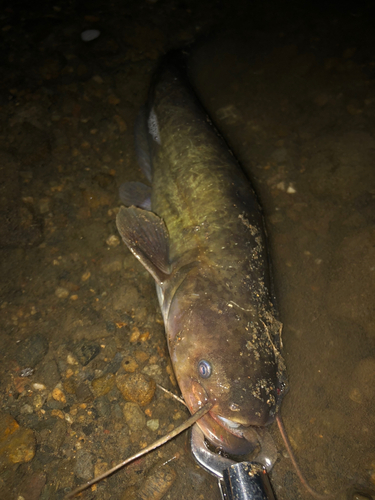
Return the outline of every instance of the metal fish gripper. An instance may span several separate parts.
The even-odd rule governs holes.
[[[222,500],[275,500],[270,481],[265,466],[258,462],[236,462],[211,451],[208,447],[205,441],[204,435],[196,424],[192,427],[191,434],[191,447],[192,453],[197,463],[205,470],[217,478]]]

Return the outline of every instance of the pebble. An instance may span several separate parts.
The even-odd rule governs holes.
[[[101,397],[96,400],[96,408],[98,412],[99,417],[102,417],[107,418],[110,416],[111,412],[111,405],[107,397],[103,396],[105,397]]]
[[[52,391],[52,396],[54,400],[60,402],[64,404],[66,403],[66,399],[65,395],[63,391],[57,387]]]
[[[56,287],[55,294],[56,296],[61,299],[64,299],[68,297],[70,292],[66,288],[62,287],[58,287],[57,289]]]
[[[170,467],[170,466],[166,465],[162,467],[155,470],[147,477],[146,481],[142,484],[138,493],[138,498],[141,500],[161,500],[170,488],[174,482],[177,476],[175,470]]]
[[[139,327],[134,326],[132,329],[132,330],[129,341],[132,343],[133,343],[137,342],[140,338],[141,334],[138,328]]]
[[[22,498],[25,500],[39,500],[42,491],[45,485],[46,481],[46,475],[42,472],[37,472],[29,476],[28,475],[22,483],[17,500],[19,500]]]
[[[159,419],[151,419],[147,421],[147,424],[146,424],[149,429],[153,431],[157,431],[159,428]]]
[[[103,396],[109,392],[113,388],[115,381],[115,377],[113,373],[107,373],[107,374],[92,381],[91,385],[93,393],[94,393],[95,397],[98,397]]]
[[[154,395],[156,387],[156,384],[154,380],[146,375],[139,373],[131,373],[133,374],[118,375],[116,378],[116,384],[123,396],[125,400],[131,401],[143,406],[147,405],[152,399]]]
[[[45,362],[41,368],[37,371],[38,380],[43,381],[48,387],[52,388],[56,386],[60,381],[60,373],[59,373],[56,361],[53,359],[49,359],[51,360]]]
[[[90,29],[92,30],[86,30],[81,33],[81,37],[82,41],[87,42],[94,40],[100,36],[100,31],[95,29]]]
[[[22,414],[32,414],[34,410],[33,409],[31,405],[27,404],[26,404],[22,406],[20,412]]]
[[[69,378],[63,382],[63,387],[66,393],[71,394],[75,394],[76,392],[77,386],[76,382],[73,378]]]
[[[78,362],[72,354],[68,354],[67,357],[67,363],[71,365],[77,365],[78,363]]]
[[[133,373],[138,369],[138,365],[137,363],[132,357],[128,356],[124,358],[123,357],[122,363],[121,363],[124,370],[129,373]]]
[[[107,238],[106,243],[107,245],[111,247],[116,247],[120,244],[120,240],[118,236],[116,235],[111,235]],[[122,262],[121,263],[122,265]]]
[[[32,383],[32,388],[33,386],[34,390],[43,391],[41,390],[46,390],[46,386],[44,384],[38,383],[34,383],[33,385]]]
[[[90,271],[86,271],[81,277],[81,281],[84,282],[88,280],[91,276],[91,272]]]
[[[32,460],[35,454],[36,448],[36,441],[32,430],[20,426],[12,416],[7,414],[2,414],[0,417],[0,472],[12,465],[19,463],[28,462]]]
[[[122,358],[122,354],[118,352],[119,353],[116,353],[111,362],[106,366],[104,374],[110,373],[114,374],[118,371],[121,366]],[[107,350],[110,351],[110,349]]]
[[[48,446],[49,446],[56,452],[58,452],[62,446],[64,442],[66,437],[67,427],[65,419],[59,419],[61,418],[57,419],[56,418],[56,422],[49,437],[47,441]]]
[[[93,399],[93,395],[90,390],[89,385],[84,382],[83,382],[77,386],[76,391],[76,396],[78,401],[82,403],[92,401]]]
[[[142,373],[143,373],[149,376],[154,379],[157,383],[162,384],[163,382],[163,374],[162,369],[159,365],[155,364],[151,364],[153,365],[149,365],[144,368],[143,367]]]
[[[79,362],[83,366],[85,366],[91,361],[99,354],[101,349],[99,344],[85,340],[83,340],[75,345],[74,349],[74,353]]]
[[[36,365],[43,360],[44,356],[47,354],[49,346],[48,347],[48,342],[44,336],[40,334],[35,334],[28,338],[20,344],[19,352],[18,350],[17,354],[17,358],[18,362],[21,367],[26,367],[35,368]]]
[[[41,394],[39,393],[35,395],[33,399],[33,404],[35,409],[38,410],[43,406],[46,400],[47,396],[46,394]]]
[[[84,450],[79,450],[77,453],[76,462],[74,470],[76,475],[83,480],[87,480],[92,479],[94,473],[93,458],[93,454],[89,453]]]
[[[123,411],[126,423],[129,425],[130,430],[135,432],[140,430],[144,428],[146,424],[146,418],[144,413],[138,404],[133,402],[129,402],[124,404]]]

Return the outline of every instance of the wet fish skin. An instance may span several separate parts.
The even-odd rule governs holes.
[[[226,144],[216,130],[178,70],[171,65],[163,64],[151,92],[146,115],[147,123],[149,164],[152,169],[151,212],[135,207],[121,208],[117,218],[118,229],[125,243],[154,277],[165,324],[169,350],[177,379],[183,396],[191,412],[196,412],[207,400],[214,401],[214,408],[198,423],[211,443],[233,453],[243,453],[254,447],[259,436],[257,430],[273,422],[286,388],[285,366],[281,353],[281,324],[278,320],[272,298],[268,255],[262,212],[250,183]]]

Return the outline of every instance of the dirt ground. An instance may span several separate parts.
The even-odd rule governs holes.
[[[332,5],[309,2],[179,1],[46,2],[39,4],[22,0],[5,2],[1,11],[0,90],[0,270],[1,274],[0,321],[0,498],[6,500],[62,500],[71,490],[155,440],[188,418],[185,408],[156,387],[155,382],[178,395],[167,350],[153,280],[120,241],[115,225],[119,186],[126,181],[145,180],[135,160],[133,126],[139,107],[144,103],[153,71],[164,51],[198,41],[198,47],[191,59],[192,81],[201,100],[253,182],[265,211],[290,387],[280,410],[301,468],[315,490],[342,498],[364,500],[375,498],[375,132],[374,5],[370,2]],[[193,462],[186,433],[82,494],[82,498],[103,500],[220,499],[216,481]],[[309,498],[297,477],[275,425],[270,429],[278,448],[278,459],[270,477],[278,500]],[[123,397],[123,381],[139,376],[145,388],[141,406]],[[100,30],[99,37],[85,42],[80,35],[87,30]]]

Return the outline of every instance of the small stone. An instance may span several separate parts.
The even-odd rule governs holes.
[[[47,444],[56,452],[58,452],[62,446],[64,442],[66,437],[67,425],[65,419],[65,415],[63,419],[59,418],[56,422],[54,426],[48,439]]]
[[[105,396],[101,397],[96,400],[96,408],[100,417],[108,418],[110,416],[111,412],[111,405],[107,397]]]
[[[146,352],[139,350],[138,350],[134,353],[136,360],[140,363],[145,363],[149,358],[148,354]]]
[[[115,382],[115,378],[114,374],[110,373],[107,373],[107,374],[99,378],[92,381],[91,386],[95,397],[98,397],[103,396],[109,392],[110,392],[113,387]]]
[[[50,360],[46,362],[38,369],[37,373],[37,377],[38,381],[42,382],[51,389],[55,387],[60,381],[60,374],[57,365],[56,361],[54,359],[50,359]]]
[[[46,482],[46,475],[42,472],[37,472],[29,476],[24,479],[20,488],[19,493],[17,500],[19,500],[22,498],[25,500],[39,500],[41,494]]]
[[[146,424],[146,418],[144,413],[138,404],[133,402],[130,402],[125,404],[123,408],[123,412],[126,422],[129,426],[130,430],[135,432],[140,430],[144,428]]]
[[[120,244],[120,240],[118,236],[116,235],[111,235],[107,238],[106,243],[107,245],[111,247],[116,247]]]
[[[155,364],[153,364],[145,367],[142,371],[142,373],[144,373],[154,379],[157,383],[162,384],[163,382],[163,374],[162,369],[159,365]]]
[[[97,356],[100,352],[100,345],[96,343],[84,340],[76,344],[74,348],[74,352],[79,362],[83,366],[85,366]]]
[[[85,282],[86,281],[91,277],[91,275],[90,271],[86,271],[81,277],[81,281]]]
[[[19,426],[19,425],[9,414],[2,414],[0,417],[0,471],[2,471],[10,466],[10,465],[18,463],[29,462],[34,457],[36,448],[36,442],[33,431]]]
[[[100,31],[95,29],[89,29],[91,30],[86,30],[81,33],[81,37],[82,41],[87,42],[94,40],[100,36]]]
[[[67,363],[71,365],[77,365],[78,363],[78,362],[75,357],[71,354],[68,354],[67,357]]]
[[[149,475],[145,481],[141,486],[138,492],[138,498],[141,500],[161,500],[170,488],[174,482],[177,476],[175,470],[170,467],[170,466],[166,465],[161,468],[157,468]]]
[[[75,473],[80,479],[88,480],[92,478],[94,473],[93,458],[93,454],[89,453],[84,450],[78,450],[77,455],[75,469]]]
[[[110,467],[107,462],[103,462],[97,461],[94,467],[94,477],[101,475],[106,472],[109,468]]]
[[[82,403],[91,401],[93,400],[93,396],[88,385],[84,382],[81,382],[76,389],[76,396],[79,402],[83,402]]]
[[[53,399],[64,404],[66,403],[66,399],[65,395],[62,390],[56,387],[52,392],[52,395]]]
[[[139,373],[131,373],[133,374],[119,375],[116,378],[116,384],[123,396],[125,400],[131,401],[139,404],[142,406],[147,405],[152,399],[156,388],[156,384],[154,380],[146,375]]]
[[[55,290],[55,294],[58,298],[63,299],[67,298],[69,295],[69,290],[63,287],[59,287]]]
[[[34,410],[33,409],[31,405],[27,404],[26,404],[22,406],[20,412],[22,414],[32,414]]]
[[[33,404],[35,409],[38,410],[43,406],[46,400],[46,395],[42,394],[36,394],[33,399]]]
[[[129,340],[130,340],[131,343],[134,343],[138,341],[141,335],[140,331],[139,331],[138,327],[134,326],[132,329],[132,332]]]
[[[147,421],[147,426],[150,430],[155,431],[157,431],[159,428],[159,419],[151,419]]]
[[[118,371],[121,366],[122,358],[122,354],[118,352],[114,355],[114,356],[110,363],[105,367],[104,374],[105,374],[109,373],[114,374]],[[107,350],[106,348],[106,354],[107,352],[111,355],[112,350],[109,345]]]
[[[51,412],[51,415],[60,419],[63,420],[65,419],[65,415],[62,411],[57,409],[53,409]]]
[[[63,387],[66,393],[71,394],[75,394],[76,392],[77,386],[76,382],[73,378],[69,378],[63,382]]]
[[[121,363],[124,370],[129,373],[133,373],[138,369],[138,365],[137,363],[132,357],[128,356],[124,358],[123,357],[122,363]]]
[[[17,359],[21,367],[25,366],[33,368],[41,361],[47,353],[49,347],[48,342],[44,336],[40,334],[35,334],[27,339],[22,343],[20,344],[20,348],[17,354]]]

